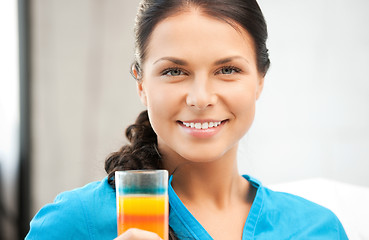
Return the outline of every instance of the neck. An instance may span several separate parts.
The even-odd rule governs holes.
[[[237,153],[237,148],[231,150],[220,159],[209,162],[197,162],[181,161],[175,165],[169,164],[168,169],[173,175],[172,185],[177,194],[181,199],[184,204],[189,203],[213,204],[216,208],[225,208],[235,201],[245,199],[248,189],[248,183],[239,175],[238,170],[236,157]],[[164,159],[164,163],[173,163],[170,159]]]

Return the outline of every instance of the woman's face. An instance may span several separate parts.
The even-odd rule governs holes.
[[[258,72],[253,42],[251,36],[240,27],[236,29],[225,22],[204,15],[198,11],[189,11],[169,17],[159,23],[154,30],[149,40],[146,58],[143,67],[143,78],[138,84],[139,95],[142,101],[147,107],[149,116],[152,126],[158,137],[158,147],[164,158],[197,162],[207,162],[217,160],[230,155],[235,157],[238,142],[251,126],[255,112],[255,102],[259,96],[263,85],[263,75]]]

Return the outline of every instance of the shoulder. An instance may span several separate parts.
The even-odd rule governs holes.
[[[110,225],[112,220],[114,226],[115,220],[114,214],[115,212],[115,191],[108,185],[106,177],[104,180],[97,182],[92,182],[81,188],[79,188],[59,194],[55,199],[53,203],[45,205],[36,215],[31,222],[30,231],[26,239],[67,239],[71,236],[86,239],[94,239],[96,234],[96,228],[100,228],[105,223],[95,223],[101,219],[113,219],[109,221],[105,221],[106,225]]]
[[[293,209],[294,211],[299,210],[306,212],[304,211],[311,211],[323,213],[327,214],[331,214],[331,211],[319,205],[301,197],[289,193],[274,191],[270,189],[265,187],[261,187],[261,191],[263,191],[264,197],[264,204],[271,210],[275,209],[273,210],[280,209],[282,206],[284,210]]]
[[[264,193],[263,207],[270,212],[280,213],[282,212],[284,216],[293,215],[291,217],[300,218],[298,217],[303,217],[305,221],[309,220],[309,216],[315,216],[315,217],[332,219],[336,218],[335,214],[330,210],[315,203],[303,198],[289,193],[273,191],[273,190],[263,187],[261,189]]]
[[[261,186],[259,190],[264,194],[263,199],[262,212],[263,216],[260,220],[261,225],[278,225],[279,231],[287,236],[300,239],[312,236],[318,239],[347,239],[346,235],[340,222],[334,213],[330,210],[324,207],[298,196],[292,194],[281,192],[277,192]]]

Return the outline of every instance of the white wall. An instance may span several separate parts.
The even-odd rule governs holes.
[[[117,150],[125,141],[124,131],[127,125],[134,120],[142,108],[136,93],[135,82],[129,73],[130,65],[133,59],[133,27],[138,1],[111,0],[107,1],[76,0],[34,0],[31,5],[32,29],[32,131],[32,204],[34,213],[45,204],[52,201],[58,193],[84,185],[93,180],[100,180],[105,176],[104,161],[108,154]]]
[[[357,184],[369,186],[369,76],[367,72],[369,61],[369,29],[367,25],[369,21],[369,2],[362,0],[309,0],[264,0],[260,2],[268,24],[270,37],[268,43],[272,63],[270,71],[267,75],[263,94],[257,105],[257,114],[253,128],[242,143],[240,153],[241,172],[251,173],[268,183],[280,182],[315,177],[324,177]]]

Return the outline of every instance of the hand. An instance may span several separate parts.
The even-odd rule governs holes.
[[[130,228],[122,234],[116,238],[114,239],[117,240],[163,240],[155,233],[151,232],[135,228]]]

